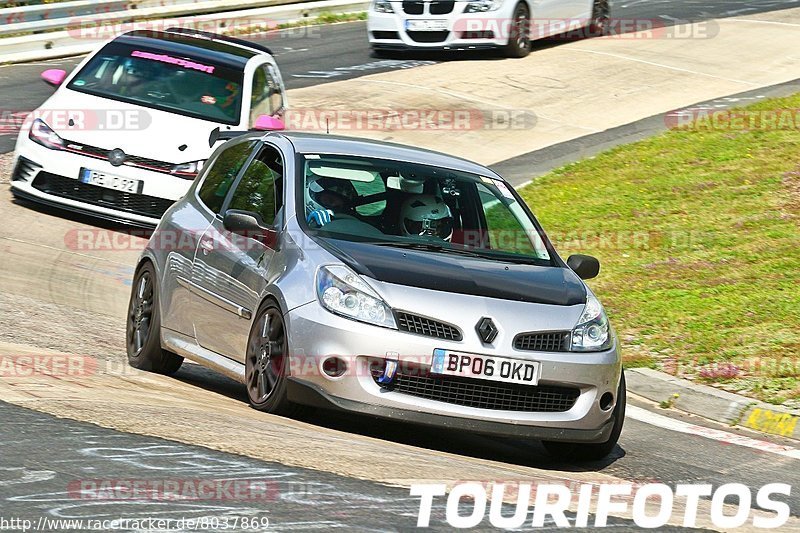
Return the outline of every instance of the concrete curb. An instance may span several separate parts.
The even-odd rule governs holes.
[[[726,424],[739,426],[800,441],[800,411],[769,404],[705,385],[698,384],[647,368],[634,368],[625,370],[628,390],[632,393],[658,403],[665,402],[680,410]]]

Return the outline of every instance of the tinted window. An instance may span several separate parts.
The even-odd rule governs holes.
[[[282,204],[282,181],[283,169],[282,160],[278,151],[272,147],[265,146],[245,171],[233,194],[228,208],[253,212],[261,216],[263,223],[270,225],[274,223],[275,216]]]
[[[298,193],[305,208],[304,218],[312,232],[338,239],[377,243],[381,245],[416,246],[445,253],[449,250],[464,251],[490,259],[513,260],[547,265],[552,264],[542,233],[504,180],[450,169],[393,160],[339,155],[306,154],[304,168],[300,170],[304,186]]]
[[[240,116],[243,73],[239,70],[189,57],[175,57],[157,50],[151,50],[120,43],[110,43],[89,61],[70,83],[68,89],[205,120],[228,124],[238,124]]]
[[[233,182],[252,151],[255,141],[237,143],[223,150],[212,164],[198,192],[199,197],[205,205],[215,213],[220,213],[223,202]]]

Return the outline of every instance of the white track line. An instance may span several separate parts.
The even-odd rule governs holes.
[[[731,22],[750,23],[760,24],[775,25],[796,27],[800,27],[800,24],[792,23],[777,21],[771,21],[751,19],[742,19],[730,18],[726,20]]]
[[[796,459],[800,459],[800,450],[787,446],[777,444],[702,426],[689,423],[652,412],[629,404],[626,408],[626,416],[630,418],[647,424],[682,433],[695,435],[724,443],[737,445]]]
[[[587,53],[612,57],[623,60],[640,63],[656,67],[675,71],[685,73],[692,75],[700,76],[747,85],[755,87],[759,87],[760,84],[744,80],[714,75],[689,69],[658,63],[646,60],[618,54],[582,48],[572,47],[564,47],[565,50]]]

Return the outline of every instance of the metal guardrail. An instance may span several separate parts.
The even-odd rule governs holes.
[[[310,18],[326,13],[350,13],[366,11],[371,0],[329,0],[297,2],[297,0],[272,0],[268,2],[236,1],[227,0],[226,5],[246,5],[250,8],[188,16],[171,16],[173,11],[162,8],[160,17],[153,15],[142,21],[130,13],[112,14],[115,20],[110,23],[108,17],[96,17],[84,26],[71,27],[67,30],[0,38],[0,63],[13,63],[86,54],[95,49],[97,45],[123,32],[135,29],[163,29],[174,26],[240,35],[244,33],[269,31],[281,23]],[[272,4],[262,8],[252,8],[257,3],[261,5]],[[183,15],[185,7],[179,13]],[[158,0],[168,2],[175,0]],[[208,2],[192,2],[198,4]]]
[[[0,37],[21,34],[39,33],[95,24],[103,24],[145,18],[164,18],[245,9],[249,9],[302,2],[306,0],[118,0],[98,1],[81,0],[78,1],[0,9]]]
[[[0,27],[19,23],[58,19],[69,17],[93,15],[126,10],[131,2],[127,0],[115,0],[101,1],[82,0],[78,1],[44,4],[34,4],[0,9]]]

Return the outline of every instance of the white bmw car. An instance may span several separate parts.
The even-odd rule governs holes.
[[[225,130],[283,129],[282,116],[287,106],[281,74],[269,50],[254,43],[204,32],[174,29],[165,32],[135,31],[119,36],[89,56],[68,75],[64,70],[46,70],[41,77],[57,88],[54,94],[27,118],[17,140],[11,186],[13,196],[127,224],[148,227],[155,226],[169,206],[184,195],[218,141],[225,137]]]
[[[372,0],[368,16],[368,38],[374,53],[379,56],[391,51],[410,50],[453,50],[499,48],[510,57],[524,57],[530,53],[532,41],[579,30],[583,36],[601,35],[605,33],[610,17],[609,0]]]

